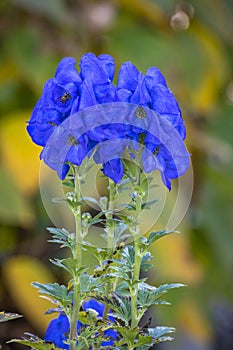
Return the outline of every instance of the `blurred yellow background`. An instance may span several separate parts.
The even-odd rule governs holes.
[[[233,350],[233,219],[233,175],[233,118],[232,114],[233,98],[233,77],[232,73],[233,53],[233,2],[225,0],[194,0],[190,1],[166,0],[39,0],[2,0],[0,4],[0,126],[0,160],[0,257],[1,261],[0,280],[0,310],[24,314],[24,318],[0,325],[0,343],[3,349],[23,349],[20,345],[4,344],[10,338],[22,336],[24,332],[36,333],[42,336],[51,317],[42,315],[51,305],[40,297],[30,285],[31,281],[50,282],[55,281],[64,282],[67,278],[49,263],[49,258],[63,254],[58,248],[46,242],[48,238],[46,227],[52,225],[41,200],[39,188],[40,163],[39,158],[40,148],[32,143],[25,129],[32,110],[41,93],[45,81],[53,76],[58,62],[63,56],[74,56],[78,62],[82,54],[91,51],[96,54],[109,53],[115,58],[117,69],[124,61],[131,61],[144,73],[150,65],[159,67],[180,104],[187,128],[187,145],[192,157],[194,176],[194,189],[191,205],[185,218],[178,228],[181,234],[166,237],[153,248],[154,267],[150,275],[151,282],[155,285],[167,282],[180,282],[189,285],[182,290],[172,291],[167,298],[174,305],[158,307],[151,311],[155,324],[177,327],[176,340],[172,343],[160,345],[155,349],[174,350]]]

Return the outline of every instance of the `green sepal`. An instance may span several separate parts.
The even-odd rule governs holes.
[[[68,292],[68,291],[67,287],[63,285],[59,285],[58,283],[50,283],[44,284],[37,282],[33,282],[31,283],[34,287],[39,289],[39,293],[44,295],[49,296],[49,300],[53,302],[54,298],[64,309],[68,306],[71,305],[73,298],[73,292]]]
[[[1,312],[0,313],[0,322],[4,322],[15,319],[23,317],[24,316],[15,313],[11,313],[3,311]]]

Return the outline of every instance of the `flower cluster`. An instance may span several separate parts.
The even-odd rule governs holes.
[[[134,158],[134,151],[139,149],[138,144],[144,146],[140,161],[145,171],[150,172],[156,169],[160,171],[164,183],[170,190],[171,186],[170,180],[184,174],[189,165],[189,156],[183,144],[185,136],[185,128],[179,107],[174,96],[168,87],[164,78],[158,68],[150,67],[144,76],[131,62],[124,63],[120,68],[116,85],[112,84],[115,71],[114,59],[109,55],[103,54],[96,57],[92,52],[81,57],[79,74],[75,67],[75,58],[64,58],[59,64],[54,77],[46,82],[42,96],[35,107],[28,125],[27,129],[34,142],[45,147],[41,156],[48,165],[57,171],[60,178],[64,179],[69,169],[68,162],[79,166],[85,157],[98,146],[94,158],[97,163],[102,163],[104,174],[119,183],[124,175],[124,164],[122,160],[125,151],[129,149],[129,154]],[[51,147],[53,151],[51,157]]]
[[[45,341],[53,343],[56,347],[63,349],[68,349],[70,348],[67,343],[70,326],[68,318],[64,313],[60,313],[58,317],[51,321],[46,331],[45,337]],[[83,303],[83,308],[84,312],[92,313],[96,321],[101,321],[104,314],[105,306],[93,299],[91,299]],[[101,343],[101,347],[105,347],[114,345],[114,341],[117,336],[117,332],[110,328],[104,331],[104,337],[107,339]],[[77,326],[78,331],[81,327],[85,327],[85,321],[82,322],[78,321]],[[109,316],[108,318],[110,322],[115,322],[113,317]]]

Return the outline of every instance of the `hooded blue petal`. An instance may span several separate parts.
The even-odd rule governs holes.
[[[122,179],[124,174],[124,168],[122,160],[119,158],[117,159],[113,159],[103,164],[103,173],[108,177],[114,181],[115,183],[119,183]]]
[[[118,77],[118,81],[117,85],[118,89],[125,89],[131,91],[135,91],[137,87],[137,80],[139,73],[139,72],[135,65],[134,65],[130,62],[125,62],[120,68]]]
[[[67,316],[60,314],[57,318],[51,321],[47,329],[44,337],[45,341],[51,342],[57,347],[63,349],[69,349],[69,345],[64,343],[67,339],[67,335],[69,331],[69,322]]]

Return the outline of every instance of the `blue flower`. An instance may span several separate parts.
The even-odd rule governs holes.
[[[183,143],[186,132],[180,109],[174,95],[168,87],[164,77],[158,68],[154,67],[149,68],[145,75],[138,71],[137,67],[130,62],[126,62],[120,67],[117,84],[113,84],[115,69],[114,59],[109,55],[105,54],[95,56],[92,52],[83,56],[80,61],[80,74],[75,67],[75,59],[68,57],[63,59],[59,64],[54,77],[45,83],[43,93],[35,107],[28,125],[27,130],[34,142],[44,147],[41,157],[49,167],[57,171],[60,178],[64,179],[69,169],[69,164],[81,165],[84,158],[93,154],[95,162],[102,165],[102,172],[118,184],[124,176],[124,165],[122,159],[127,151],[131,157],[136,159],[135,154],[141,147],[145,148],[141,155],[141,165],[147,173],[156,169],[160,171],[163,182],[170,190],[171,186],[171,180],[184,174],[189,165],[189,156]]]
[[[79,98],[79,87],[81,83],[81,79],[75,67],[75,59],[68,57],[59,62],[54,78],[48,80],[45,84],[42,95],[35,107],[28,125],[27,130],[33,141],[41,146],[45,146],[49,138],[58,125],[60,125],[70,114],[73,103]]]
[[[68,339],[69,330],[70,328],[69,321],[66,315],[60,313],[58,317],[50,322],[45,334],[45,341],[53,343],[56,347],[63,349],[69,349],[70,347],[66,342]],[[90,310],[94,310],[97,314],[97,318],[99,319],[103,318],[105,307],[104,305],[100,303],[93,299],[91,299],[83,303],[83,310],[87,312]],[[104,331],[104,335],[107,339],[100,345],[105,346],[110,346],[114,345],[114,342],[118,334],[117,332],[110,328]],[[77,329],[78,331],[83,324],[79,320],[77,323]],[[110,322],[115,322],[114,318],[110,315],[108,318]]]

